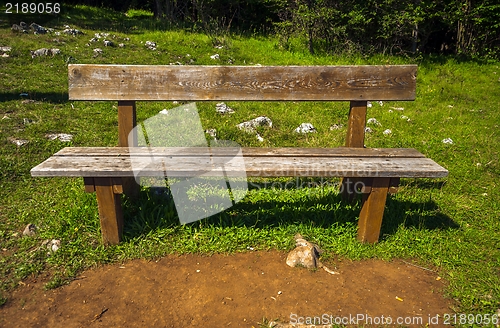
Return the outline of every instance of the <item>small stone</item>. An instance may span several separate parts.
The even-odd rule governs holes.
[[[365,127],[365,133],[372,133],[373,132],[371,128],[369,127]]]
[[[24,139],[18,139],[10,137],[9,136],[8,140],[13,143],[17,145],[19,147],[23,146],[29,143],[29,141]]]
[[[72,140],[73,136],[74,135],[64,133],[61,133],[57,134],[48,134],[47,133],[46,138],[50,140],[54,140],[58,139],[60,141],[64,142],[68,142]]]
[[[372,103],[368,101],[367,104],[367,108],[372,108]]]
[[[215,140],[217,140],[216,137],[216,133],[217,133],[216,129],[208,129],[204,132],[207,134]]]
[[[392,107],[390,108],[398,111],[402,111],[405,109],[401,107]]]
[[[383,132],[384,135],[388,135],[392,134],[392,131],[389,129],[387,129],[384,131]]]
[[[379,126],[381,126],[381,124],[377,119],[373,118],[369,118],[367,121],[367,124],[371,124]]]
[[[215,54],[209,57],[213,60],[217,60],[220,59],[220,55],[219,54]]]
[[[442,143],[447,144],[453,144],[453,140],[450,138],[446,138],[442,140]]]
[[[225,103],[221,102],[223,103],[217,103],[216,106],[216,111],[221,114],[230,114],[234,113],[234,110],[225,104]]]
[[[260,116],[252,120],[241,123],[237,125],[238,128],[247,132],[254,132],[256,127],[264,126],[271,127],[272,127],[272,122],[269,118],[264,116]]]
[[[341,124],[333,124],[330,128],[331,131],[336,130],[338,130],[342,128],[344,126]]]
[[[113,42],[108,40],[104,40],[104,46],[109,47],[113,47],[114,45],[114,43]]]
[[[29,223],[25,228],[23,232],[23,236],[27,236],[30,237],[35,236],[37,229],[37,227],[33,224]]]
[[[157,48],[157,44],[154,42],[150,41],[146,41],[145,45],[148,49],[152,50],[156,50]]]
[[[314,126],[310,123],[302,123],[300,126],[295,129],[295,133],[303,133],[301,134],[312,133],[317,132]]]

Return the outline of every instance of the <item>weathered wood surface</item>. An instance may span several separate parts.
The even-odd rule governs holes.
[[[114,245],[119,244],[121,237],[124,223],[120,196],[117,192],[112,178],[104,178],[100,177],[94,179],[96,195],[97,199],[101,230],[102,239],[104,245]]]
[[[374,178],[371,185],[371,192],[364,198],[358,223],[358,241],[365,242],[374,243],[378,241],[384,212],[386,199],[390,184],[390,178]]]
[[[153,152],[154,158],[141,154],[128,156],[124,153],[120,153],[121,148],[111,149],[117,155],[88,156],[82,154],[95,152],[94,148],[75,148],[70,151],[73,155],[65,156],[55,155],[31,170],[32,176],[128,177],[134,176],[133,168],[140,168],[139,176],[163,176],[167,170],[169,176],[178,176],[185,177],[202,175],[207,176],[220,176],[222,171],[220,163],[224,163],[225,174],[238,176],[246,172],[247,176],[272,177],[287,176],[338,177],[447,177],[448,171],[430,159],[423,157],[401,157],[325,156],[309,156],[305,153],[301,156],[244,156],[244,168],[239,161],[233,161],[231,156],[218,156],[214,153],[210,156],[174,156],[160,152]],[[351,152],[349,148],[339,148]],[[408,151],[414,155],[415,150]]]
[[[69,87],[69,100],[108,100],[129,101],[160,100],[219,101],[223,100],[272,101],[357,101],[380,100],[414,100],[415,96],[417,65],[324,66],[193,66],[149,65],[111,65],[71,64],[68,69]]]
[[[404,157],[411,158],[426,157],[416,149],[406,148],[348,148],[344,147],[332,148],[303,148],[285,147],[281,148],[249,147],[242,147],[243,156],[254,157],[265,157],[269,156],[290,157],[389,157]],[[223,147],[213,147],[209,148],[203,147],[159,147],[149,148],[145,147],[121,148],[97,147],[65,147],[53,156],[108,156],[112,157],[123,156],[150,156],[151,150],[154,150],[154,155],[165,156],[196,156],[208,154],[213,154],[219,156],[233,156],[241,148]]]

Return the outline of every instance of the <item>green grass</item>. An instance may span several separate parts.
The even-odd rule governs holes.
[[[53,279],[46,287],[51,288],[64,283],[84,268],[134,258],[155,258],[171,253],[214,253],[243,252],[248,248],[289,250],[293,245],[293,235],[299,232],[323,248],[327,257],[339,256],[355,260],[366,258],[403,258],[437,270],[447,283],[446,294],[457,302],[453,310],[462,313],[494,313],[500,305],[500,229],[499,144],[500,63],[471,61],[442,57],[414,58],[310,55],[305,47],[292,47],[292,51],[281,50],[276,39],[257,35],[203,34],[195,27],[180,29],[149,19],[146,12],[130,12],[126,15],[89,7],[64,7],[64,15],[42,23],[61,32],[66,24],[84,30],[84,36],[15,34],[10,31],[9,21],[0,22],[0,46],[12,46],[10,58],[0,58],[0,274],[0,305],[8,301],[7,294],[20,280],[43,271],[51,272]],[[28,170],[65,146],[113,146],[117,144],[117,104],[67,101],[67,64],[71,63],[153,64],[248,65],[392,64],[415,63],[419,65],[416,102],[374,103],[367,114],[382,123],[366,135],[366,147],[414,147],[451,171],[447,179],[404,179],[399,193],[388,198],[380,242],[374,245],[361,244],[355,239],[360,205],[341,203],[335,179],[318,186],[318,179],[295,180],[291,179],[251,180],[251,190],[243,201],[219,215],[181,227],[168,197],[143,190],[137,203],[125,200],[125,234],[123,244],[106,248],[101,246],[95,195],[84,193],[81,179],[32,178]],[[216,128],[220,139],[232,140],[243,146],[264,146],[336,147],[343,144],[346,131],[348,103],[237,103],[227,103],[237,112],[227,117],[215,114],[215,103],[197,103],[204,128]],[[235,124],[264,114],[273,120],[273,128],[259,130],[265,141],[261,143],[252,135],[239,131]],[[141,122],[163,109],[176,107],[171,103],[138,103],[138,118]],[[31,58],[29,51],[43,47],[61,49],[62,54],[51,58]],[[124,43],[126,47],[104,47],[102,41],[86,45],[95,34],[104,32],[117,44]],[[50,255],[40,246],[45,239],[61,239],[61,250]],[[302,122],[310,122],[319,130],[315,134],[299,135],[292,132]],[[69,143],[46,140],[46,133],[71,133],[75,138]],[[27,223],[35,223],[40,228],[35,238],[22,237],[21,232]],[[8,141],[11,137],[29,140],[27,145],[19,147]],[[157,42],[157,51],[146,49],[145,41]],[[94,58],[93,48],[103,48],[103,55]],[[344,124],[340,130],[329,130],[332,124]],[[451,138],[454,144],[443,144],[444,138]],[[392,129],[392,135],[383,135],[384,129]],[[216,53],[220,55],[219,61],[209,57]],[[390,107],[405,107],[402,112]]]

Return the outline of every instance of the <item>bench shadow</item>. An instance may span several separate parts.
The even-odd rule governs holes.
[[[291,225],[304,225],[328,229],[333,225],[350,227],[357,226],[361,205],[360,198],[352,204],[343,200],[339,192],[317,188],[310,188],[305,192],[301,191],[305,197],[279,197],[271,199],[253,201],[251,197],[216,215],[189,224],[196,228],[209,226],[224,227],[242,227],[265,228],[281,227]],[[124,206],[125,223],[124,232],[125,239],[137,237],[158,229],[173,228],[180,226],[173,200],[167,187],[156,189],[142,189],[138,200],[132,201],[125,197]],[[431,200],[425,202],[401,201],[389,195],[387,199],[381,231],[380,240],[384,240],[394,234],[401,227],[429,230],[459,229],[459,225],[446,215],[440,212],[436,203]],[[262,185],[255,185],[249,190],[267,186],[267,190],[275,196],[275,191],[266,184]]]
[[[0,102],[15,101],[15,100],[22,101],[47,102],[58,104],[68,102],[69,97],[67,92],[45,92],[29,91],[29,90],[24,93],[14,92],[0,92]]]

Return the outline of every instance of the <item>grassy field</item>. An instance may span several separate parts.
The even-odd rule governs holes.
[[[500,62],[465,60],[447,57],[422,57],[414,58],[350,55],[338,56],[310,55],[299,39],[289,50],[280,49],[278,40],[257,35],[237,35],[219,32],[206,33],[198,28],[175,29],[147,18],[148,14],[135,11],[125,15],[87,7],[63,8],[62,16],[43,18],[15,16],[0,17],[0,46],[12,47],[8,57],[0,57],[0,267],[0,305],[8,301],[6,294],[24,278],[44,271],[53,273],[49,288],[66,282],[83,268],[134,258],[154,258],[170,253],[218,253],[247,251],[247,247],[286,250],[293,248],[293,235],[298,232],[321,246],[329,257],[339,256],[354,260],[365,258],[403,258],[436,271],[448,282],[447,296],[456,300],[456,313],[494,313],[500,307],[500,166],[499,162],[500,136]],[[419,64],[416,102],[373,104],[367,118],[376,118],[382,126],[372,125],[365,142],[367,147],[411,147],[417,149],[449,170],[449,177],[441,180],[404,179],[399,193],[388,198],[380,242],[374,245],[359,244],[356,239],[359,204],[351,205],[341,202],[334,180],[326,185],[307,188],[293,187],[295,179],[253,180],[251,190],[241,203],[219,215],[188,225],[180,226],[172,203],[163,195],[142,190],[140,202],[130,203],[125,199],[125,240],[121,245],[105,248],[101,246],[95,195],[84,193],[81,179],[31,178],[29,170],[64,146],[113,146],[117,144],[117,103],[71,102],[67,95],[67,63],[249,65]],[[215,103],[197,103],[204,129],[217,128],[219,139],[232,140],[243,146],[280,146],[333,147],[343,145],[346,130],[348,103],[228,103],[237,113],[223,116],[215,113]],[[273,127],[259,130],[264,142],[237,129],[236,124],[263,114],[273,120]],[[54,29],[52,33],[41,35],[12,33],[10,26],[23,18]],[[138,120],[142,121],[164,109],[176,107],[171,103],[138,103]],[[61,250],[48,256],[41,243],[47,239],[61,239]],[[61,55],[32,58],[29,52],[40,48],[59,48]],[[307,135],[292,133],[301,122],[311,122],[318,132]],[[68,133],[74,136],[71,142],[47,140],[48,133]],[[22,231],[29,222],[39,227],[36,237],[22,237]],[[85,33],[74,37],[62,33],[66,24]],[[156,51],[145,47],[146,40],[157,42]],[[90,41],[96,33],[110,33],[95,42]],[[29,142],[19,147],[11,141],[23,139]],[[114,47],[104,47],[104,38],[113,41]],[[343,124],[342,129],[330,130],[332,124]],[[102,48],[102,54],[95,55],[94,48]],[[382,134],[390,128],[393,134]],[[443,143],[449,137],[454,143]]]

